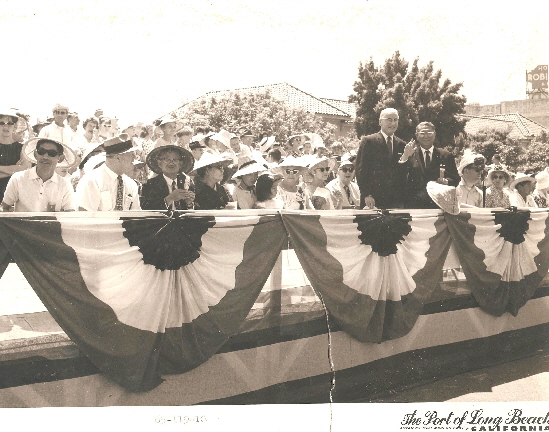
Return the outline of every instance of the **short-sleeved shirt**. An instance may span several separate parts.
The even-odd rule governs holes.
[[[28,212],[62,211],[75,210],[76,208],[74,191],[70,182],[56,173],[55,172],[51,178],[44,182],[38,175],[35,167],[22,171],[18,172],[12,175],[5,191],[3,202],[8,205],[15,205],[15,211]]]
[[[86,174],[79,180],[76,191],[77,206],[89,211],[114,211],[116,204],[118,186],[118,175],[108,168],[105,163],[98,168]],[[123,200],[122,204],[123,210],[141,210],[137,183],[123,173]]]
[[[456,188],[457,195],[459,204],[465,204],[477,207],[482,207],[482,194],[479,188],[475,186],[468,187],[462,180]]]
[[[59,127],[54,121],[48,125],[44,127],[40,130],[39,137],[42,138],[51,138],[61,142],[67,145],[72,148],[74,137],[74,133],[69,126]]]

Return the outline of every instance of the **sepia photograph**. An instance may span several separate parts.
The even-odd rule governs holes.
[[[3,1],[0,29],[4,42],[4,87],[0,115],[0,425],[27,431],[46,426],[147,430],[232,431],[549,431],[549,88],[549,3],[541,1],[503,3],[492,0],[433,1],[344,0],[340,2],[220,0],[138,2],[97,0]]]

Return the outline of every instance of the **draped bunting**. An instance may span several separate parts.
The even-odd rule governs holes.
[[[479,304],[486,312],[499,316],[508,311],[516,317],[519,310],[532,296],[549,269],[549,251],[547,211],[532,211],[511,212],[481,211],[456,215],[446,215],[448,226],[470,290]]]
[[[549,268],[549,229],[546,210],[496,212],[477,210],[455,216],[431,210],[410,210],[395,212],[359,211],[308,212],[278,211],[198,212],[165,214],[152,212],[41,214],[5,214],[0,217],[0,271],[4,268],[11,256],[53,317],[84,354],[106,375],[130,391],[150,390],[162,382],[161,374],[185,372],[207,361],[233,335],[238,333],[257,299],[280,253],[290,242],[312,287],[321,298],[329,316],[337,321],[339,327],[360,341],[378,342],[403,336],[412,329],[423,307],[442,278],[442,271],[450,246],[454,246],[471,290],[481,308],[497,316],[509,311],[514,315],[533,295]]]
[[[314,289],[320,293],[328,310],[346,332],[361,341],[377,342],[403,336],[411,330],[423,306],[442,277],[442,269],[450,244],[450,238],[443,218],[439,216],[400,214],[379,214],[367,215],[339,214],[321,215],[284,215],[284,222],[303,268]]]

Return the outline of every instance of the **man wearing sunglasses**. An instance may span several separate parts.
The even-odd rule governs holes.
[[[360,191],[358,185],[353,181],[355,174],[355,170],[353,162],[356,157],[350,157],[352,158],[342,160],[339,167],[336,178],[328,183],[326,187],[328,189],[333,193],[337,191],[341,192],[342,198],[342,208],[360,208]]]
[[[50,138],[54,140],[70,146],[72,145],[74,138],[74,134],[71,128],[66,123],[69,112],[68,107],[59,103],[57,103],[52,109],[54,121],[41,129],[38,136],[41,138]]]
[[[57,164],[65,160],[70,165],[75,163],[76,157],[73,151],[61,142],[46,138],[37,137],[29,140],[23,149],[23,155],[32,163],[36,164],[36,166],[14,174],[8,183],[2,204],[2,211],[11,211],[14,206],[14,211],[25,212],[68,211],[75,211],[75,197],[73,187],[67,179],[58,175],[55,171]]]
[[[404,207],[409,208],[434,209],[438,208],[427,192],[427,183],[431,180],[444,185],[457,186],[460,180],[453,155],[448,151],[434,146],[436,136],[435,127],[431,122],[420,122],[416,128],[416,140],[411,140],[406,146],[400,161],[406,168],[405,196]]]

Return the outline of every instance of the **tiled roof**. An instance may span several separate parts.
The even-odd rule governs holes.
[[[311,113],[325,115],[332,115],[342,117],[351,118],[350,114],[344,110],[339,108],[327,100],[323,100],[313,96],[287,83],[274,84],[230,90],[215,91],[206,93],[203,97],[208,97],[219,96],[233,92],[240,93],[259,93],[269,90],[272,96],[285,102],[292,108],[301,108]],[[173,112],[177,114],[181,107]]]
[[[357,105],[354,103],[341,100],[332,99],[326,98],[322,98],[320,99],[334,106],[350,115],[352,119],[356,118]]]
[[[517,113],[518,114],[503,114],[484,116],[461,115],[461,117],[467,120],[465,127],[465,132],[469,134],[473,134],[486,129],[492,129],[510,132],[509,137],[513,139],[530,139],[538,135],[544,130],[549,132],[547,128]]]

